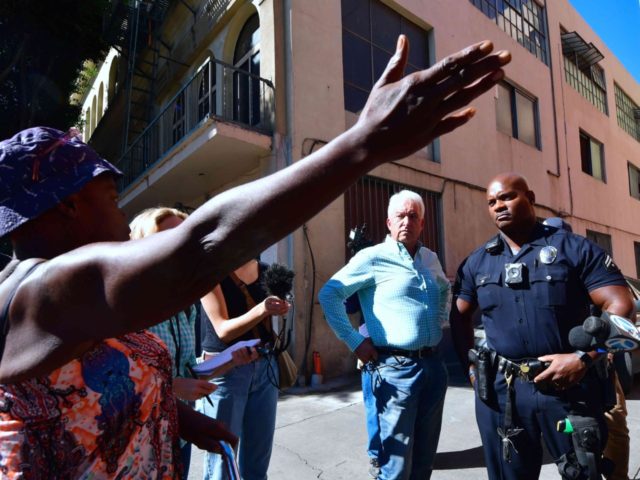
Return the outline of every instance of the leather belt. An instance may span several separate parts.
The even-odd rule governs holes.
[[[375,347],[379,353],[387,355],[407,357],[410,358],[424,358],[429,357],[437,353],[437,347],[424,347],[420,349],[416,350],[407,350],[390,347],[379,347]]]

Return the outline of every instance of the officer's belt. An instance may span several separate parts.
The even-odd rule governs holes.
[[[407,350],[390,347],[381,347],[375,346],[376,350],[381,354],[395,356],[399,356],[411,358],[424,358],[429,357],[437,353],[437,347],[424,347],[420,349],[416,350]]]
[[[497,358],[498,371],[506,375],[513,376],[527,382],[532,382],[535,377],[546,368],[545,364],[536,358],[525,358],[514,360],[498,355]]]

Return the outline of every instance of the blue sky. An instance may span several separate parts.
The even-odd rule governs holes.
[[[568,0],[631,74],[639,84],[640,82],[640,0]]]

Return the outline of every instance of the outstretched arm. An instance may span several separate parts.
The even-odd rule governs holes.
[[[461,109],[504,77],[501,68],[511,60],[508,52],[490,53],[494,46],[488,40],[469,47],[445,59],[429,69],[404,76],[408,53],[408,40],[400,36],[395,54],[373,89],[358,122],[350,129],[316,152],[277,173],[218,195],[199,208],[179,227],[132,242],[92,244],[57,257],[40,268],[20,288],[11,308],[11,328],[7,341],[16,355],[23,354],[22,361],[14,362],[6,349],[0,369],[0,382],[48,372],[86,351],[95,341],[143,328],[166,318],[195,301],[211,289],[223,276],[287,234],[316,214],[366,172],[385,162],[405,157],[428,144],[434,139],[466,123],[476,113],[473,108]],[[281,215],[286,204],[287,214]]]

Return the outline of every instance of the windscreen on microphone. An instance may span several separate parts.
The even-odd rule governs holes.
[[[287,295],[292,291],[293,285],[294,272],[285,266],[280,264],[274,263],[265,270],[263,278],[263,284],[268,294],[276,296],[283,300],[286,299]]]
[[[599,317],[595,316],[589,316],[583,323],[583,327],[586,333],[600,338],[607,338],[610,333],[610,326],[608,322]]]
[[[571,329],[569,333],[569,344],[574,348],[578,350],[585,351],[593,350],[594,336],[586,332],[584,326],[576,326]],[[589,317],[592,318],[598,318],[596,317]]]

